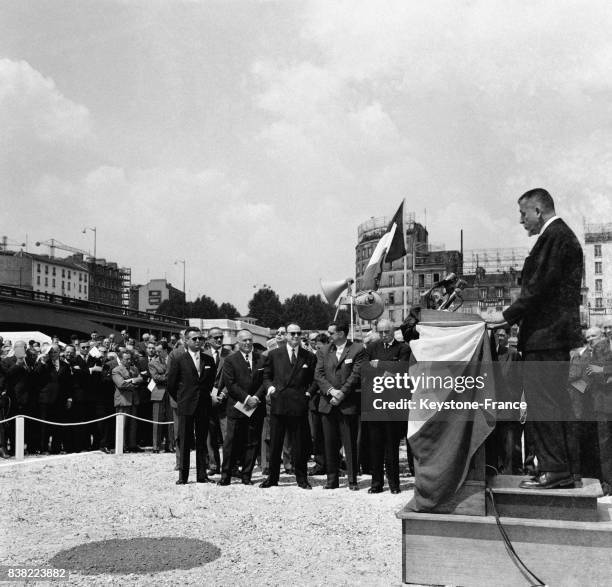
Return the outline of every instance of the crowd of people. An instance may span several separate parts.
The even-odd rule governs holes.
[[[261,488],[277,486],[281,469],[295,475],[297,486],[309,489],[308,475],[326,475],[325,489],[339,488],[340,478],[346,474],[348,489],[358,490],[358,474],[371,474],[370,493],[382,493],[386,479],[390,492],[400,493],[400,444],[406,442],[405,472],[412,475],[413,465],[405,422],[365,422],[360,420],[360,370],[365,361],[376,367],[379,361],[408,361],[411,349],[388,320],[382,318],[363,342],[351,342],[347,323],[331,323],[326,332],[303,333],[297,323],[279,327],[265,348],[256,349],[249,330],[238,331],[235,345],[224,344],[224,331],[214,327],[204,335],[194,327],[168,339],[145,333],[139,342],[124,332],[121,338],[99,336],[95,331],[85,340],[73,335],[66,345],[54,336],[50,343],[2,340],[0,368],[0,420],[19,414],[38,419],[25,422],[25,447],[28,454],[92,451],[115,452],[115,425],[113,412],[140,417],[125,419],[124,452],[139,452],[150,446],[154,452],[173,452],[180,483],[186,483],[189,475],[189,451],[196,448],[197,481],[206,482],[219,475],[218,485],[229,485],[233,477],[248,485],[258,463],[264,475]],[[607,318],[601,326],[585,329],[584,344],[571,352],[569,390],[575,421],[571,423],[570,463],[576,484],[582,476],[600,478],[604,493],[611,493],[612,479],[612,318]],[[489,462],[506,474],[525,474],[534,468],[532,447],[522,421],[523,413],[512,420],[500,421],[488,443]],[[517,328],[495,331],[496,358],[506,393],[515,399],[521,397],[520,353],[516,348]],[[15,449],[14,423],[0,424],[0,457],[9,458]],[[195,397],[186,408],[186,379],[195,365]],[[72,426],[62,424],[92,421],[97,422]]]

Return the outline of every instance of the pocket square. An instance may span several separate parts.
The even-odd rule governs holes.
[[[265,369],[261,368],[256,369],[259,371],[263,371]]]
[[[302,368],[308,368],[308,366],[309,365],[306,364],[302,365]]]
[[[209,369],[212,368],[208,365],[204,366],[205,369]]]

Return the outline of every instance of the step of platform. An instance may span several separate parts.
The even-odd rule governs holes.
[[[527,477],[521,476],[499,475],[487,480],[487,485],[493,492],[498,514],[502,517],[538,519],[548,519],[591,522],[598,520],[597,505],[597,498],[604,496],[598,479],[583,479],[581,488],[534,489],[521,489],[518,484]],[[490,501],[487,499],[487,515],[494,515]]]

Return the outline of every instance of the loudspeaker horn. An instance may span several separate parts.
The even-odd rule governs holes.
[[[327,281],[320,280],[321,288],[326,299],[328,303],[334,305],[343,291],[353,283],[353,280],[349,278],[343,280]]]
[[[384,302],[381,296],[375,291],[358,292],[354,299],[354,303],[358,314],[362,319],[371,321],[379,317],[384,312]]]

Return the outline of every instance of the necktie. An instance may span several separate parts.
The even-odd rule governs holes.
[[[245,360],[246,360],[249,372],[250,374],[252,371],[251,361],[250,358],[250,354],[245,354]]]
[[[292,349],[291,361],[291,365],[295,365],[296,361],[297,361],[296,356],[296,354],[295,349]]]
[[[219,354],[217,350],[216,351],[215,349],[214,354],[215,365],[218,366],[219,362]]]
[[[200,374],[201,370],[200,363],[200,357],[199,353],[194,356],[194,360],[195,364],[198,374]]]

